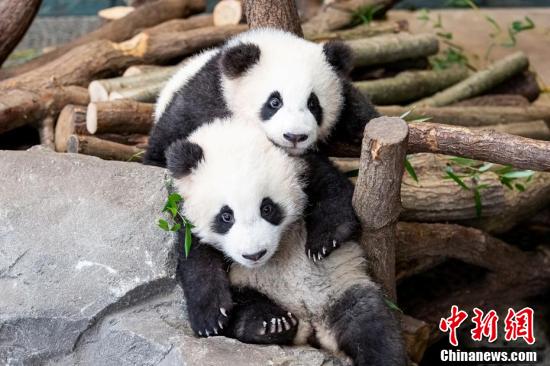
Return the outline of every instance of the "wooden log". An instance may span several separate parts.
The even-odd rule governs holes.
[[[481,127],[528,121],[544,120],[550,123],[550,107],[529,105],[524,107],[488,106],[474,106],[468,107],[458,106],[436,107],[427,107],[419,106],[414,108],[397,106],[382,106],[377,108],[381,114],[389,116],[400,116],[410,111],[407,118],[411,120],[430,117],[434,121],[444,124],[472,127]]]
[[[443,106],[458,101],[479,95],[484,92],[501,83],[513,76],[527,69],[529,62],[525,54],[521,52],[517,52],[494,63],[486,69],[477,72],[461,82],[449,88],[430,97],[417,102],[417,105],[432,106]]]
[[[398,223],[397,228],[399,243],[397,252],[399,275],[404,277],[403,269],[416,262],[428,260],[432,258],[451,258],[486,269],[488,273],[481,278],[475,284],[453,291],[445,292],[443,296],[433,299],[416,298],[414,307],[408,308],[416,318],[431,322],[438,322],[443,314],[448,314],[451,305],[459,303],[462,310],[469,311],[475,306],[480,307],[487,304],[510,303],[526,297],[534,296],[546,291],[550,282],[550,251],[543,250],[526,252],[505,243],[477,229],[463,227],[458,225],[438,224]]]
[[[84,106],[69,104],[64,107],[59,115],[55,129],[55,150],[58,152],[67,152],[67,142],[70,136],[74,134],[80,135],[87,134],[86,123],[86,107]]]
[[[190,17],[182,19],[174,19],[166,21],[157,25],[153,27],[148,28],[144,31],[150,34],[164,34],[168,33],[181,32],[189,30],[214,26],[212,14],[200,14],[198,15],[194,15]]]
[[[78,135],[71,135],[68,140],[67,145],[67,153],[76,153],[95,156],[107,160],[132,161],[141,161],[144,150],[135,147],[100,139],[92,136]]]
[[[39,127],[38,129],[39,133],[40,143],[43,147],[53,150],[55,149],[54,138],[54,129],[55,121],[54,116],[48,115],[39,123]]]
[[[158,63],[187,55],[201,49],[219,44],[229,37],[247,29],[244,25],[235,26],[203,28],[184,32],[161,35],[149,36],[145,32],[128,41],[118,44],[107,41],[97,41],[74,49],[58,59],[37,69],[17,77],[0,82],[0,132],[5,131],[39,119],[32,111],[31,105],[40,110],[45,111],[51,108],[51,103],[56,95],[59,101],[61,96],[65,95],[65,102],[58,108],[57,113],[65,104],[88,104],[88,102],[69,100],[64,85],[87,85],[92,80],[105,77],[107,73],[111,73],[124,70],[130,65],[144,63]],[[54,79],[56,84],[51,85]],[[88,91],[85,98],[88,99]]]
[[[473,130],[463,127],[450,126],[425,122],[414,122],[409,124],[409,153],[430,152],[463,157],[505,165],[511,165],[520,169],[528,169],[540,171],[550,171],[550,142],[530,139],[498,132]]]
[[[294,33],[300,36],[303,36],[301,25],[299,20],[298,11],[294,0],[280,0],[276,2],[269,0],[244,0],[243,4],[244,4],[245,15],[250,28],[266,27],[273,27]]]
[[[408,131],[406,122],[398,118],[393,117],[380,117],[369,122],[365,129],[361,155],[359,174],[353,198],[353,204],[362,225],[363,231],[360,242],[366,250],[374,279],[382,285],[390,299],[396,300],[395,285],[395,225],[401,209],[400,197],[401,181],[404,169],[404,162],[406,151]]]
[[[418,34],[414,35],[406,33],[394,34],[383,35],[376,37],[347,41],[346,44],[352,48],[354,54],[355,66],[360,67],[387,63],[407,59],[417,58],[432,55],[437,53],[439,49],[439,43],[437,37],[431,34]]]
[[[127,68],[125,72],[123,73],[122,77],[129,77],[138,75],[142,75],[150,72],[160,70],[164,68],[164,66],[150,65],[134,65],[136,66],[131,66]],[[166,66],[169,67],[171,66]]]
[[[133,88],[120,89],[114,91],[109,94],[109,101],[113,101],[125,99],[130,99],[135,101],[147,103],[151,103],[155,102],[160,92],[166,83],[166,81],[162,81],[160,82],[155,82],[149,85],[140,86]]]
[[[512,228],[515,224],[531,217],[550,203],[550,173],[535,173],[529,183],[522,182],[525,187],[525,191],[521,192],[507,188],[500,181],[498,175],[490,171],[481,175],[477,182],[470,178],[463,178],[464,182],[469,188],[481,183],[487,187],[480,191],[482,209],[482,217],[478,219],[473,192],[464,189],[449,179],[444,179],[445,169],[450,162],[446,156],[431,154],[415,154],[408,157],[409,161],[414,168],[418,179],[418,183],[413,180],[408,173],[404,175],[401,190],[401,201],[403,208],[399,219],[407,221],[438,222],[455,222],[477,227],[491,233],[502,233]],[[353,172],[359,170],[359,158],[332,158],[333,163],[344,173]]]
[[[42,2],[41,0],[30,0],[26,1],[14,0],[5,0],[0,3],[0,67],[18,44],[23,37],[30,26],[39,9]]]
[[[532,139],[548,141],[550,140],[550,124],[542,120],[537,121],[528,121],[494,125],[478,128],[482,130],[490,131],[494,131],[513,135],[520,136]]]
[[[59,152],[67,152],[67,142],[70,135],[89,135],[86,124],[87,110],[87,106],[71,105],[66,105],[59,115],[55,129],[55,150]],[[127,145],[132,145],[144,150],[148,143],[148,136],[144,134],[129,133],[124,131],[120,133],[96,133],[94,137]]]
[[[354,82],[354,84],[361,92],[369,97],[372,103],[379,105],[384,105],[400,103],[411,102],[435,93],[457,83],[468,76],[468,72],[466,68],[460,67],[456,67],[442,70],[418,71],[407,71],[399,73],[396,77],[367,81]]]
[[[101,9],[98,13],[99,18],[100,18],[106,21],[111,21],[116,20],[122,18],[126,16],[135,10],[135,8],[131,6],[114,6],[116,7],[104,8],[106,9]]]
[[[72,86],[64,87],[45,88],[40,90],[32,91],[13,89],[3,91],[0,97],[0,134],[16,128],[42,120],[48,116],[56,118],[63,107],[68,104],[88,104],[89,99],[87,90],[83,88]]]
[[[496,95],[521,95],[531,102],[535,101],[540,96],[541,90],[537,80],[537,75],[533,72],[527,70],[523,72],[515,75],[509,79],[486,92],[487,94]]]
[[[306,39],[316,42],[324,42],[332,40],[339,40],[343,41],[359,39],[378,36],[386,34],[393,34],[408,30],[408,22],[404,21],[391,22],[385,21],[387,22],[376,22],[366,25],[360,25],[350,29],[328,32],[323,32],[315,31],[312,33],[305,33],[304,35]]]
[[[474,106],[513,106],[520,107],[529,106],[531,103],[524,97],[520,95],[510,95],[495,94],[491,95],[484,95],[463,100],[459,102],[452,103],[451,106],[463,106],[467,107]]]
[[[183,18],[195,13],[202,12],[205,8],[205,0],[160,0],[145,5],[123,18],[108,23],[96,30],[40,56],[22,65],[0,70],[0,80],[19,75],[38,68],[66,54],[71,50],[80,46],[99,40],[108,40],[114,42],[121,42],[129,39],[137,34],[145,28],[150,27],[171,19],[179,18]]]
[[[90,96],[91,102],[108,101],[110,93],[124,89],[129,89],[153,85],[166,82],[177,70],[179,66],[172,66],[153,70],[152,71],[142,75],[130,76],[113,78],[109,79],[95,80],[89,84],[88,89]]]
[[[299,16],[302,21],[306,21],[315,15],[321,7],[323,0],[296,0]]]
[[[423,321],[407,315],[402,315],[401,320],[401,324],[403,331],[403,335],[406,345],[408,355],[413,362],[419,363],[422,359],[431,339],[431,334],[434,327]]]
[[[241,1],[237,0],[222,0],[217,3],[213,10],[213,21],[214,25],[218,26],[227,25],[235,25],[240,23],[243,19],[244,14],[242,5]]]
[[[345,28],[358,19],[353,15],[362,10],[375,7],[380,8],[376,15],[381,15],[396,2],[392,0],[344,0],[342,1],[334,1],[326,2],[317,13],[317,14],[307,21],[303,26],[305,32],[325,32]]]
[[[129,100],[121,100],[112,102],[93,102],[88,105],[86,119],[86,124],[89,134],[117,133],[148,134],[153,125],[153,117],[154,105],[150,104],[140,103]]]

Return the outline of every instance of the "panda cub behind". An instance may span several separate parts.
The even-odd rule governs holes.
[[[369,278],[362,248],[357,243],[349,242],[320,263],[313,263],[303,254],[308,233],[302,216],[307,197],[303,191],[308,172],[302,158],[290,156],[270,142],[262,130],[252,123],[224,119],[203,125],[186,140],[177,140],[167,151],[167,164],[175,180],[175,186],[184,199],[183,208],[184,214],[194,225],[193,234],[201,239],[201,245],[212,245],[232,261],[229,276],[236,304],[224,329],[225,334],[245,342],[260,343],[276,343],[313,344],[336,353],[341,352],[350,357],[356,366],[369,365],[406,365],[406,358],[399,328],[378,287]],[[239,161],[238,169],[234,169],[233,161]],[[185,293],[188,298],[196,294]]]

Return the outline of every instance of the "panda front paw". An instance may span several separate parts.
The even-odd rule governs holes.
[[[222,335],[229,322],[229,315],[233,308],[233,303],[230,292],[221,291],[212,293],[212,296],[199,302],[188,301],[187,303],[190,323],[195,334],[201,337],[206,337]]]
[[[306,254],[311,261],[317,262],[322,260],[328,256],[343,243],[350,240],[358,230],[359,226],[358,221],[355,220],[338,224],[337,225],[331,224],[324,225],[319,223],[315,225],[315,227],[308,230],[305,248]]]
[[[294,340],[298,327],[299,320],[290,312],[286,312],[277,306],[270,307],[263,304],[253,309],[248,307],[235,316],[232,326],[235,332],[235,338],[245,343],[264,344],[291,344]]]

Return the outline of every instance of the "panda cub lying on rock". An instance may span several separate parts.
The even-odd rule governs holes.
[[[184,216],[194,224],[193,232],[201,241],[201,245],[211,245],[232,261],[229,276],[236,304],[224,329],[225,334],[248,343],[313,344],[336,353],[342,352],[353,360],[355,366],[372,365],[387,366],[406,365],[406,356],[398,325],[377,286],[369,279],[362,248],[355,242],[347,243],[321,262],[313,263],[303,254],[307,239],[307,232],[302,215],[305,207],[304,180],[309,173],[307,165],[302,158],[290,156],[271,142],[257,125],[237,120],[218,119],[200,127],[186,139],[181,139],[173,143],[167,151],[167,165],[174,178],[175,187],[182,196]]]
[[[352,204],[353,187],[347,178],[333,166],[325,155],[317,150],[319,144],[337,142],[359,142],[366,122],[379,115],[365,97],[353,87],[347,76],[353,65],[350,49],[340,42],[330,42],[323,45],[310,42],[289,33],[272,29],[260,29],[246,32],[231,39],[221,47],[204,52],[191,58],[172,78],[160,94],[155,113],[156,124],[151,133],[144,163],[166,167],[165,151],[177,139],[186,138],[195,131],[216,118],[228,118],[251,121],[261,128],[270,141],[292,155],[300,155],[306,160],[310,174],[305,189],[308,198],[304,216],[308,235],[303,249],[310,261],[319,262],[342,244],[354,237],[359,226]],[[200,245],[193,237],[193,247],[188,259],[180,261],[178,270],[187,299],[189,318],[193,329],[198,335],[205,336],[221,333],[228,320],[225,315],[231,312],[234,302],[225,269],[227,265],[223,255],[211,245]],[[241,169],[240,161],[229,154],[224,182]],[[213,224],[216,232],[223,235],[227,223],[223,221],[227,214]],[[240,136],[233,134],[235,141],[246,141]],[[254,259],[259,253],[245,253]]]

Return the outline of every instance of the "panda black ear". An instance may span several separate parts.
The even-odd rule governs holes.
[[[196,144],[183,139],[180,139],[170,145],[165,154],[166,155],[167,167],[171,173],[176,178],[180,178],[190,174],[191,170],[197,167],[199,163],[203,158],[203,151],[201,147]]]
[[[335,71],[344,75],[348,75],[353,68],[353,52],[350,47],[341,42],[337,41],[329,41],[323,45],[323,51],[329,64],[335,69]]]
[[[221,56],[220,63],[223,73],[230,78],[236,78],[240,76],[259,61],[261,52],[259,47],[256,45],[248,43],[243,43],[236,46],[224,50]]]

